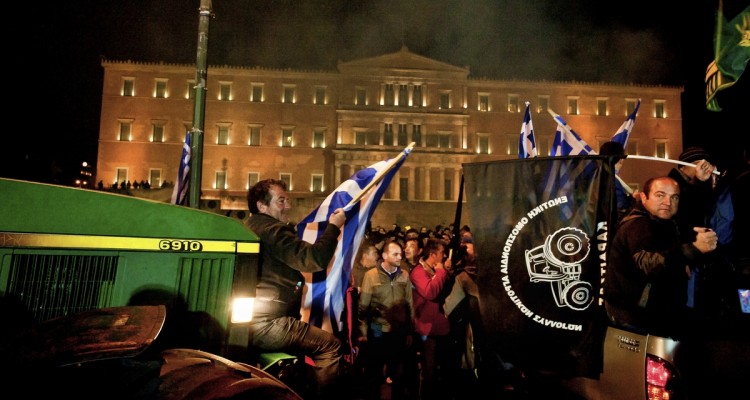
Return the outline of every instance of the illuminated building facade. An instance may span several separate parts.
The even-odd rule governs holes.
[[[453,222],[463,163],[517,158],[518,142],[526,101],[530,102],[539,155],[549,155],[556,125],[547,110],[555,110],[595,151],[615,133],[640,98],[642,103],[626,153],[675,159],[682,149],[681,87],[540,81],[508,81],[471,77],[469,67],[458,67],[415,54],[404,47],[399,52],[339,63],[336,71],[277,70],[258,67],[212,66],[208,68],[202,172],[201,207],[241,218],[247,215],[246,189],[259,179],[273,178],[286,180],[295,201],[291,220],[300,220],[342,181],[364,166],[393,157],[413,141],[417,144],[399,171],[371,222],[390,229],[391,224],[432,227]],[[194,65],[103,60],[104,75],[97,169],[97,177],[108,185],[125,180],[150,182],[152,192],[166,182],[175,183],[186,132],[192,129],[196,72]],[[669,172],[670,163],[627,159],[620,176],[635,189],[649,177]]]

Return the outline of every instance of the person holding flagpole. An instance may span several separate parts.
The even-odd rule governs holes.
[[[338,243],[338,238],[347,218],[341,207],[331,213],[324,231],[313,244],[299,238],[289,220],[288,214],[291,208],[291,202],[284,181],[273,179],[261,180],[250,188],[247,195],[248,205],[252,215],[247,222],[247,226],[260,237],[261,253],[259,280],[257,285],[253,319],[251,323],[251,346],[266,351],[281,351],[296,354],[301,353],[313,359],[315,380],[309,398],[331,398],[339,376],[342,356],[342,343],[334,334],[301,320],[301,310],[303,290],[305,280],[302,273],[324,271],[334,256]]]

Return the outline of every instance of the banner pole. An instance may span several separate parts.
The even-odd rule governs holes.
[[[692,163],[669,159],[656,157],[647,156],[633,155],[627,155],[626,159],[640,159],[672,163],[681,165],[688,166],[696,167],[696,164],[692,164]],[[716,169],[712,173],[720,176],[723,174]]]

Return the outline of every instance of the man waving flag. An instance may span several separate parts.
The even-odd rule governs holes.
[[[530,112],[530,102],[526,102],[526,108],[520,135],[518,153],[519,159],[532,158],[537,156],[537,150],[532,122]]]
[[[342,332],[342,315],[354,258],[363,239],[367,225],[379,201],[387,189],[392,179],[412,149],[413,143],[394,159],[378,162],[357,172],[344,182],[304,219],[297,226],[297,231],[300,238],[311,243],[324,231],[330,214],[338,208],[343,208],[346,214],[346,219],[334,257],[326,271],[304,274],[308,289],[303,300],[303,320],[306,316],[309,323],[335,333]]]

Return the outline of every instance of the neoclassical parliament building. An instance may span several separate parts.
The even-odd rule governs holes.
[[[611,138],[641,98],[638,116],[626,150],[628,154],[675,159],[682,149],[681,87],[630,85],[603,83],[500,80],[471,76],[470,67],[459,67],[413,53],[403,46],[398,52],[338,63],[335,72],[231,66],[209,66],[207,70],[201,196],[201,208],[243,219],[247,216],[246,189],[260,179],[274,178],[286,181],[293,199],[292,221],[301,220],[331,191],[360,168],[397,156],[411,141],[416,145],[398,172],[372,218],[373,226],[432,226],[453,222],[463,163],[518,158],[518,143],[526,102],[530,103],[532,120],[540,156],[548,156],[557,124],[547,110],[558,113],[595,150]],[[196,65],[103,60],[104,75],[96,178],[108,186],[120,181],[148,181],[153,189],[176,181],[185,136],[193,127]],[[647,177],[669,172],[670,163],[631,159],[626,161],[620,175],[631,187],[638,188]]]

